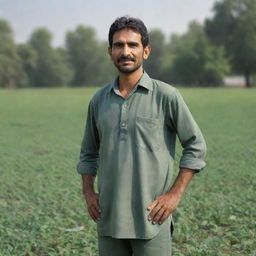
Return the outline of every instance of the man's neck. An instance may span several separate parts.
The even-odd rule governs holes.
[[[139,69],[132,73],[119,73],[119,91],[125,96],[129,96],[126,94],[128,94],[133,90],[137,83],[140,79],[143,74],[143,69],[141,66]]]

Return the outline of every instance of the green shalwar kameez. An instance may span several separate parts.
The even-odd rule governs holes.
[[[172,182],[176,137],[178,137],[184,150],[180,162],[180,167],[196,170],[201,170],[205,165],[204,159],[206,150],[205,142],[201,132],[178,90],[174,87],[158,80],[151,79],[145,71],[143,75],[127,99],[123,98],[118,89],[118,78],[112,83],[102,88],[94,95],[89,104],[86,126],[81,148],[80,159],[77,169],[80,174],[91,174],[98,177],[99,204],[102,209],[101,218],[97,223],[97,231],[100,236],[109,236],[115,238],[151,239],[159,233],[162,225],[153,225],[148,219],[147,206],[158,196],[166,192],[170,189]],[[170,217],[166,221],[170,222]]]

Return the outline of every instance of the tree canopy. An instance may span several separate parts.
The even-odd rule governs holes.
[[[148,59],[145,63],[145,68],[151,76],[157,79],[161,79],[161,77],[163,69],[163,64],[165,53],[165,47],[166,49],[165,42],[165,36],[161,30],[159,29],[154,29],[149,31],[149,35],[151,48],[151,52]]]
[[[171,51],[174,52],[173,60],[170,66],[166,68],[164,77],[166,78],[168,82],[175,83],[179,83],[185,85],[210,86],[222,83],[222,79],[229,71],[229,65],[225,57],[223,48],[214,46],[210,44],[203,30],[203,26],[195,22],[191,22],[189,26],[188,32],[181,36],[175,35],[172,36],[171,47]]]
[[[26,82],[26,76],[24,71],[22,68],[21,60],[18,55],[17,52],[17,47],[14,42],[12,29],[11,28],[9,24],[4,20],[0,20],[0,87],[14,87],[23,86]]]
[[[165,81],[175,85],[198,86],[218,86],[223,84],[223,78],[231,73],[244,75],[248,87],[253,86],[253,81],[256,77],[256,0],[218,0],[213,7],[213,16],[209,18],[202,25],[194,21],[189,24],[187,32],[180,35],[174,34],[167,39],[161,29],[149,29],[149,37],[152,50],[150,56],[144,63],[144,67],[151,77]],[[98,40],[95,29],[89,26],[80,25],[66,33],[64,46],[55,48],[52,44],[53,34],[46,28],[36,28],[31,34],[27,42],[20,44],[15,44],[13,32],[7,21],[0,19],[0,87],[20,87],[31,86],[35,87],[82,86],[102,86],[112,81],[118,73],[108,54],[108,42]]]
[[[113,79],[113,75],[114,69],[112,64],[107,53],[107,44],[99,42],[96,37],[96,33],[94,29],[87,26],[80,25],[73,31],[68,31],[66,35],[66,49],[69,59],[71,65],[74,72],[74,75],[71,83],[74,86],[89,85],[93,85],[105,83]]]
[[[71,79],[72,73],[68,65],[67,60],[62,52],[53,48],[51,44],[52,36],[50,32],[45,28],[37,28],[32,34],[30,38],[28,43],[32,48],[30,52],[32,55],[32,49],[35,51],[36,57],[35,64],[28,72],[32,86],[39,87],[46,87],[67,85]]]
[[[211,41],[215,44],[224,46],[228,57],[232,63],[233,71],[242,74],[246,77],[246,83],[249,88],[252,84],[252,75],[256,73],[256,21],[255,17],[256,13],[256,0],[242,0],[238,1],[230,0],[223,0],[218,2],[214,6],[214,16],[211,18],[206,20],[205,27],[206,32]]]

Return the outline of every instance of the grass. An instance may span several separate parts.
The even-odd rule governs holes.
[[[59,255],[76,255],[97,256],[96,226],[87,213],[81,191],[81,179],[75,169],[78,158],[85,120],[88,101],[96,88],[85,89],[42,89],[0,90],[0,181],[0,256]],[[179,208],[174,212],[175,230],[173,241],[173,255],[207,256],[226,255],[238,256],[245,255],[256,255],[256,139],[256,110],[255,105],[256,89],[181,89],[181,92],[203,132],[208,146],[207,166],[203,172],[195,177],[185,194]],[[84,227],[82,231],[74,231],[75,227]],[[181,150],[179,146],[177,154],[178,161]]]

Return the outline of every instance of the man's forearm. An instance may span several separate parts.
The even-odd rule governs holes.
[[[167,193],[168,195],[169,193],[171,194],[175,193],[181,196],[182,196],[191,180],[193,177],[195,173],[195,171],[190,169],[182,168],[181,168],[177,177],[176,178],[174,183],[170,189]]]
[[[83,193],[84,195],[92,193],[95,193],[94,188],[94,186],[95,176],[94,176],[90,174],[82,174],[83,188]]]

